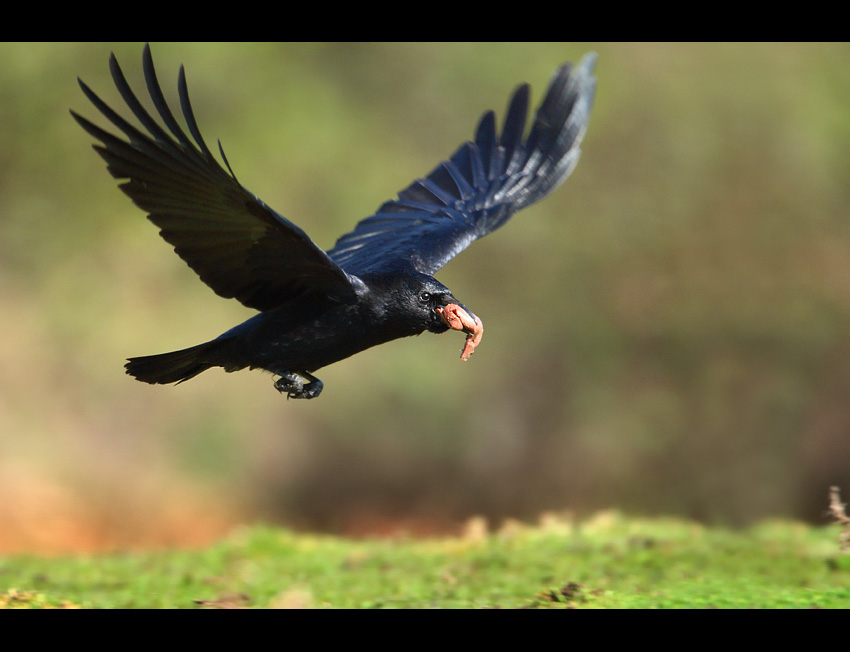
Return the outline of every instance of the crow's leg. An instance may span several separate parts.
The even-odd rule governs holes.
[[[299,398],[310,399],[319,396],[323,388],[323,382],[314,376],[307,372],[302,371],[297,373],[293,372],[286,372],[282,373],[280,378],[274,383],[276,389],[282,393],[287,393],[287,398]],[[309,381],[306,385],[304,379]]]

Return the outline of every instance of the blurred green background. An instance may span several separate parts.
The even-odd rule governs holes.
[[[396,341],[319,372],[327,387],[318,401],[285,401],[265,373],[210,371],[179,387],[144,386],[122,373],[125,357],[169,351],[210,339],[254,313],[204,287],[117,187],[68,108],[107,126],[76,85],[77,76],[128,117],[108,74],[108,55],[114,50],[133,88],[142,89],[141,44],[1,44],[0,65],[0,550],[74,549],[202,541],[253,519],[330,532],[443,531],[470,517],[534,519],[545,510],[585,513],[612,506],[630,513],[680,515],[735,526],[768,516],[790,516],[823,523],[829,485],[850,486],[850,46],[842,44],[151,44],[165,96],[176,103],[176,70],[184,63],[196,116],[209,144],[220,138],[239,181],[329,249],[337,237],[470,139],[482,111],[493,107],[502,118],[510,92],[523,80],[532,83],[535,107],[555,66],[597,50],[598,93],[580,164],[565,186],[456,258],[436,276],[485,321],[487,335],[470,363],[457,359],[464,339],[457,333]]]

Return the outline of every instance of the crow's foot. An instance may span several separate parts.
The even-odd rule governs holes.
[[[287,398],[310,399],[319,396],[323,388],[323,382],[317,378],[306,372],[286,372],[273,384],[279,392],[287,394]],[[305,379],[309,381],[305,384]]]

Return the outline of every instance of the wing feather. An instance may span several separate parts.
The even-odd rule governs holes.
[[[73,118],[100,143],[94,145],[113,177],[127,180],[120,184],[121,189],[144,211],[181,258],[220,296],[237,299],[246,306],[262,310],[274,308],[305,292],[316,292],[337,299],[351,298],[355,292],[351,278],[297,226],[271,209],[241,185],[233,174],[219,143],[219,149],[228,171],[221,167],[204,141],[194,115],[182,66],[178,78],[178,92],[181,110],[192,139],[181,128],[165,100],[154,68],[150,48],[145,46],[143,66],[148,93],[165,128],[145,109],[130,87],[114,55],[110,57],[110,69],[119,94],[147,133],[132,125],[111,108],[80,80],[80,86],[87,98],[128,140],[119,138],[72,111]]]
[[[417,180],[398,194],[398,199],[384,203],[375,214],[360,221],[352,231],[342,236],[328,253],[347,273],[356,275],[410,265],[421,273],[432,274],[475,240],[499,228],[516,212],[549,194],[567,178],[577,163],[582,140],[594,98],[596,81],[593,73],[596,55],[590,52],[574,69],[568,62],[556,71],[536,115],[528,137],[523,140],[529,106],[530,88],[522,84],[511,97],[501,135],[497,136],[494,112],[488,111],[481,117],[472,142],[463,144],[449,160],[438,165],[426,178]]]

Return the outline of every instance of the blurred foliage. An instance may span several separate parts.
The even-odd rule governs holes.
[[[29,487],[52,482],[105,520],[126,518],[128,504],[143,521],[188,493],[241,517],[250,512],[298,526],[348,532],[376,519],[415,518],[439,528],[472,515],[527,518],[545,509],[588,511],[613,505],[631,512],[679,514],[706,521],[739,524],[767,515],[821,520],[829,485],[850,486],[850,78],[850,46],[840,44],[151,44],[165,96],[176,102],[176,70],[184,62],[196,116],[209,143],[219,137],[240,182],[306,230],[323,248],[469,139],[482,112],[493,107],[501,117],[512,88],[528,80],[538,101],[555,66],[593,49],[599,53],[597,100],[578,168],[561,189],[458,257],[436,276],[483,318],[488,330],[478,353],[467,365],[457,360],[463,338],[422,336],[382,346],[320,372],[327,389],[316,402],[284,401],[267,374],[209,372],[177,388],[145,386],[123,375],[123,358],[175,349],[210,339],[253,313],[234,302],[222,301],[199,281],[120,191],[67,109],[105,123],[76,86],[77,75],[126,116],[108,72],[108,53],[114,50],[132,86],[142,89],[141,44],[0,44],[0,496],[0,522],[17,522]]]

